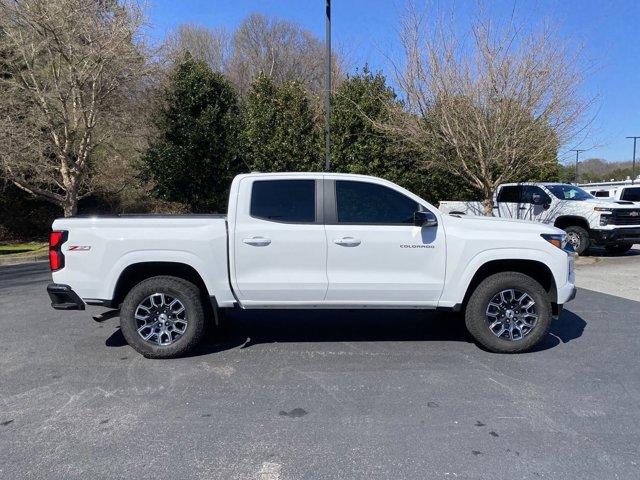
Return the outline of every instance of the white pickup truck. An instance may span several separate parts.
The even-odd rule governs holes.
[[[598,199],[618,201],[628,201],[633,202],[637,205],[640,205],[640,178],[634,182],[630,180],[616,182],[614,181],[610,182],[598,183],[580,184],[579,186]]]
[[[598,199],[576,185],[557,183],[511,183],[499,185],[493,197],[493,216],[526,220],[548,224],[562,229],[567,233],[568,241],[578,254],[582,254],[592,245],[604,246],[610,253],[624,254],[636,243],[640,243],[640,206],[630,201],[615,201]],[[438,205],[441,211],[452,214],[475,215],[484,215],[481,202],[443,201]]]
[[[368,176],[321,173],[254,174],[238,175],[232,183],[227,215],[77,217],[55,220],[50,243],[50,261],[54,283],[47,287],[54,309],[84,309],[86,304],[120,309],[121,330],[130,345],[145,356],[163,359],[184,354],[197,344],[208,321],[216,322],[225,309],[310,308],[338,309],[377,308],[464,310],[467,329],[480,344],[495,352],[519,352],[533,347],[547,335],[551,320],[575,294],[573,253],[565,249],[565,232],[547,225],[501,219],[449,216],[419,197],[391,182]]]

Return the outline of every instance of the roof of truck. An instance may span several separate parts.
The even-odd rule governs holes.
[[[502,186],[507,186],[528,185],[542,185],[546,186],[549,185],[568,185],[577,186],[576,184],[565,182],[513,182],[511,183],[504,183],[499,185]]]

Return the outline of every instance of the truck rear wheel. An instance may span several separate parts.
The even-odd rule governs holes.
[[[489,350],[498,353],[516,353],[525,351],[535,346],[548,334],[552,317],[552,306],[546,292],[536,280],[524,274],[516,272],[501,272],[488,277],[480,283],[470,297],[465,309],[465,321],[467,329],[476,341]]]
[[[155,276],[138,283],[128,294],[121,307],[120,322],[122,332],[129,345],[147,358],[172,358],[185,354],[198,344],[204,334],[205,314],[199,289],[192,283],[180,278],[168,276]]]
[[[573,248],[578,255],[582,255],[589,247],[590,243],[589,234],[587,230],[579,226],[569,226],[563,229],[567,235],[567,241]]]

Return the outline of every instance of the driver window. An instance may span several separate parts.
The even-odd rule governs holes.
[[[419,208],[418,203],[397,191],[381,185],[364,182],[336,180],[335,184],[336,196],[337,218],[338,223],[373,224],[380,224],[397,225],[402,224],[413,225],[414,214]]]
[[[539,195],[542,200],[542,204],[550,204],[551,200],[549,196],[540,187],[536,186],[524,186],[522,193],[522,198],[521,203],[533,204],[533,195]]]

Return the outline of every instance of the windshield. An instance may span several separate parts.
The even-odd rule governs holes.
[[[559,184],[555,185],[545,185],[548,190],[556,197],[561,200],[567,200],[582,201],[594,198],[594,197],[582,189],[576,186],[567,184]]]
[[[623,193],[621,197],[621,200],[633,201],[634,202],[640,202],[640,187],[627,187],[629,188],[624,188]]]

